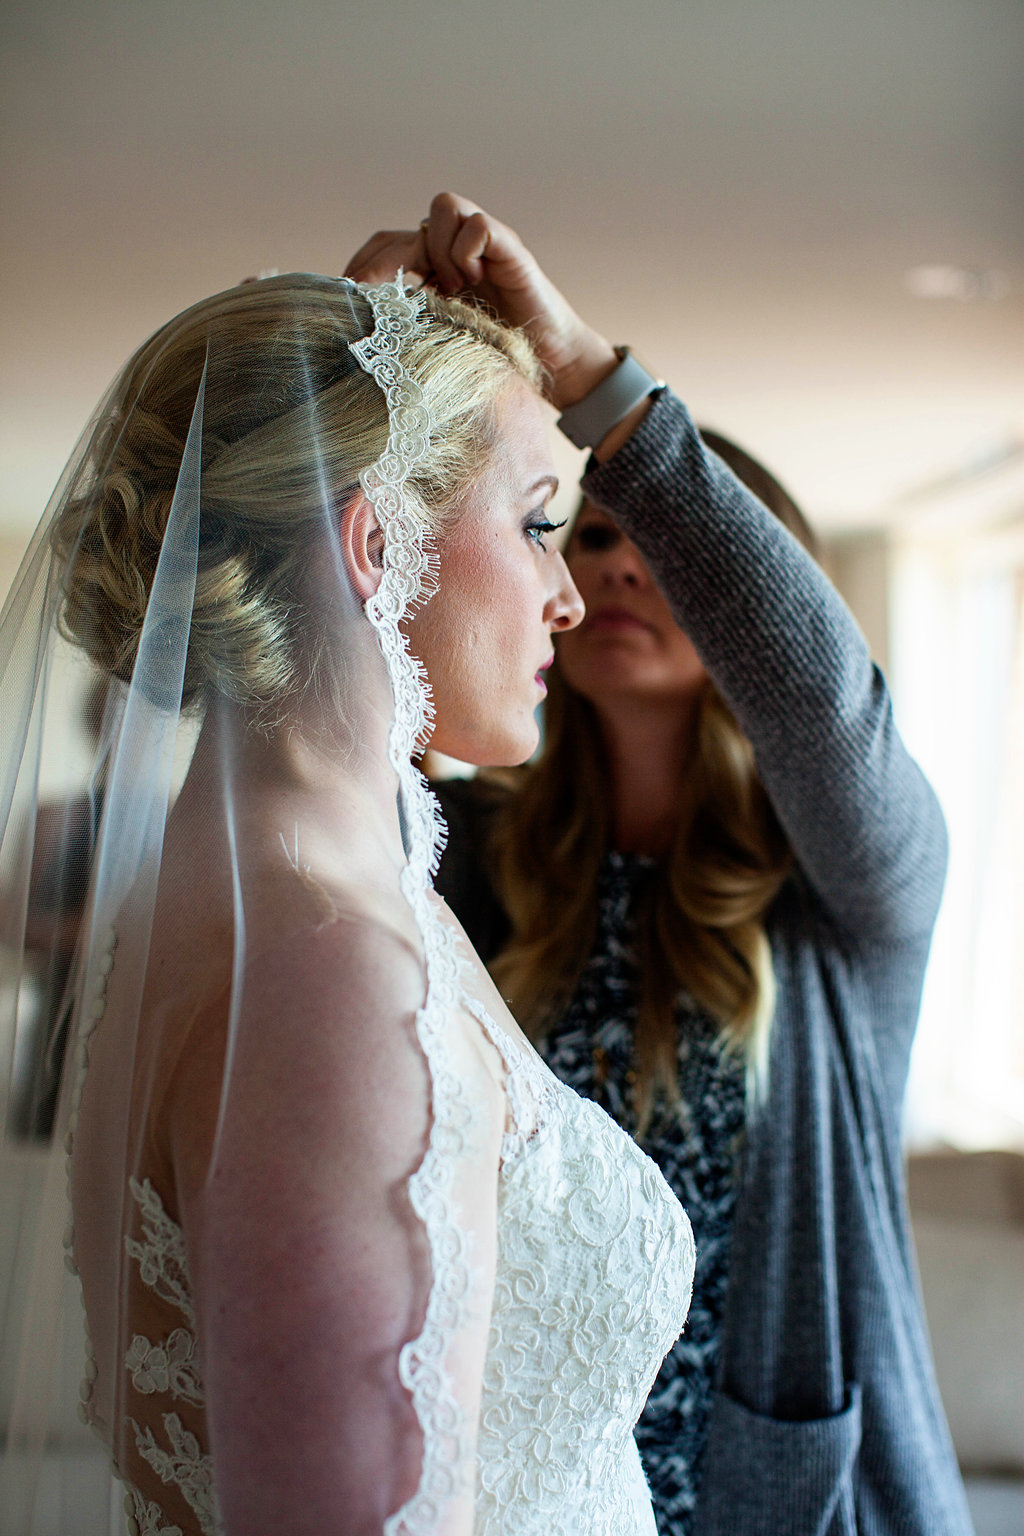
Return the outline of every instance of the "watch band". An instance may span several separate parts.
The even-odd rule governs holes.
[[[651,392],[664,387],[664,382],[653,377],[626,347],[615,347],[620,362],[616,368],[581,400],[566,410],[558,419],[557,426],[579,449],[593,448]]]

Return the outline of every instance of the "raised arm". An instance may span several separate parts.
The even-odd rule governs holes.
[[[642,401],[598,443],[583,488],[617,517],[648,560],[674,611],[754,746],[759,770],[807,879],[849,937],[891,941],[928,935],[937,910],[945,865],[945,831],[935,797],[895,731],[887,689],[847,608],[819,568],[771,514],[703,444],[683,406],[667,391]],[[352,260],[351,276],[380,280],[402,265],[451,291],[461,288],[486,300],[506,321],[526,327],[549,371],[547,391],[552,404],[564,411],[593,390],[618,365],[615,350],[559,295],[515,233],[462,197],[440,193],[419,230],[378,233]]]
[[[924,936],[935,920],[945,864],[945,832],[935,796],[895,730],[888,690],[848,609],[819,566],[781,524],[703,443],[684,406],[668,390],[658,397],[630,437],[604,465],[593,465],[583,481],[585,493],[608,508],[641,550],[673,609],[755,749],[758,769],[803,870],[836,921],[850,934],[879,939]]]
[[[425,1467],[457,1475],[458,1494],[441,1502],[441,1517],[423,1528],[442,1536],[468,1536],[472,1529],[473,1457],[493,1284],[496,1186],[503,1108],[481,1099],[456,1178],[461,1227],[472,1226],[472,1283],[454,1327],[442,1322],[439,1364],[454,1397],[465,1434],[457,1465],[450,1426],[419,1418],[398,1370],[402,1349],[424,1329],[433,1274],[426,1232],[410,1203],[409,1180],[425,1158],[432,1119],[432,1082],[414,1028],[422,991],[422,966],[401,943],[372,925],[339,920],[258,959],[248,968],[237,1038],[224,1058],[225,1026],[189,1051],[176,1076],[170,1119],[175,1175],[193,1279],[217,1490],[224,1536],[303,1536],[343,1530],[355,1536],[381,1536],[387,1519],[415,1497]],[[227,1061],[226,1111],[211,1162],[223,1058]]]

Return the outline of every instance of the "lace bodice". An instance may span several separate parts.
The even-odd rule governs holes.
[[[632,1431],[663,1359],[686,1320],[694,1269],[694,1247],[688,1219],[656,1166],[602,1110],[553,1078],[542,1064],[521,1052],[509,1075],[539,1094],[536,1130],[502,1161],[498,1200],[498,1260],[478,1446],[476,1530],[489,1536],[524,1536],[555,1531],[580,1536],[631,1536],[655,1532],[654,1518]]]
[[[505,1139],[498,1186],[498,1258],[479,1428],[475,1528],[477,1536],[570,1536],[652,1536],[656,1528],[632,1431],[658,1369],[686,1318],[694,1267],[693,1242],[688,1219],[657,1168],[602,1110],[556,1080],[538,1057],[498,1031],[480,1007],[465,1001],[503,1052],[513,1121]],[[203,1388],[184,1238],[149,1180],[132,1180],[129,1188],[137,1217],[125,1248],[152,1303],[148,1331],[134,1333],[123,1365],[135,1393],[146,1400],[146,1424],[133,1424],[136,1453],[171,1491],[173,1519],[152,1496],[159,1484],[150,1477],[144,1492],[127,1483],[131,1525],[142,1536],[216,1536],[217,1520],[212,1461],[202,1441]],[[182,1499],[195,1523],[182,1526]],[[162,1320],[159,1336],[152,1336],[154,1314]]]

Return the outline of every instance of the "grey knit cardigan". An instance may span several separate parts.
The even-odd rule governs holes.
[[[705,446],[682,404],[665,390],[631,439],[603,466],[592,461],[582,484],[587,497],[607,508],[641,549],[676,616],[755,749],[758,771],[794,852],[796,868],[770,912],[767,924],[778,988],[765,1099],[750,1113],[734,1225],[721,1361],[695,1525],[700,1536],[969,1536],[972,1526],[936,1386],[909,1233],[900,1138],[901,1109],[927,954],[943,884],[947,840],[936,798],[895,731],[887,688],[843,602],[808,553]]]
[[[683,406],[666,391],[626,446],[584,477],[585,494],[610,510],[638,546],[754,749],[758,771],[794,851],[798,871],[770,913],[769,934],[778,989],[766,1100],[750,1119],[734,1228],[721,1365],[696,1521],[700,1536],[965,1536],[972,1528],[935,1382],[909,1234],[900,1139],[901,1109],[927,954],[945,872],[946,838],[936,798],[895,731],[888,692],[853,619],[814,561],[704,445]]]

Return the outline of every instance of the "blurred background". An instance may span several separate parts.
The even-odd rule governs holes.
[[[914,1059],[907,1125],[919,1250],[950,1415],[963,1461],[980,1479],[1024,1473],[1024,1295],[1024,400],[1024,4],[1015,0],[656,0],[503,0],[294,0],[288,7],[259,0],[8,0],[3,24],[0,435],[0,594],[6,591],[63,463],[105,386],[142,337],[188,303],[266,268],[337,271],[373,229],[416,225],[437,189],[461,191],[515,226],[585,316],[671,382],[699,417],[757,454],[787,485],[825,538],[828,564],[890,678],[902,730],[938,789],[950,827],[953,855]],[[68,773],[78,748],[78,678],[67,678]],[[581,458],[559,439],[559,465],[571,485]]]

